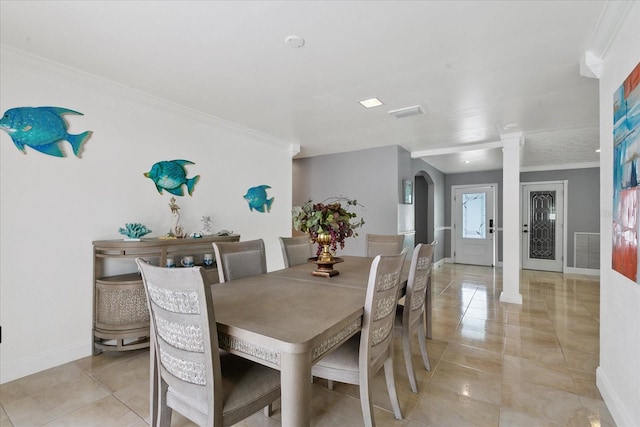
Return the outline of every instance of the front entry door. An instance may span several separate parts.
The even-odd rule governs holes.
[[[563,259],[564,183],[560,182],[550,182],[548,183],[538,183],[522,184],[522,268],[526,269],[563,272]]]
[[[494,228],[495,196],[496,184],[488,184],[484,186],[471,187],[461,186],[453,186],[453,233],[454,237],[453,258],[455,263],[491,266],[495,265],[495,238]]]

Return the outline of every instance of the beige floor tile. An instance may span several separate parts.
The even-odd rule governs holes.
[[[13,425],[10,421],[2,405],[0,405],[0,426],[3,427],[13,427]]]
[[[499,406],[501,401],[501,383],[502,375],[478,370],[462,366],[442,360],[438,366],[428,386],[436,386],[447,389],[460,395]]]
[[[505,327],[505,335],[510,341],[517,340],[523,340],[528,342],[539,343],[559,344],[557,335],[554,331],[554,329],[541,329],[528,327],[524,327],[517,325],[511,325],[507,324]]]
[[[450,342],[453,343],[466,345],[482,349],[493,352],[501,353],[504,351],[505,337],[502,335],[496,335],[489,333],[466,329],[458,327],[452,334],[450,338]]]
[[[570,393],[576,393],[576,388],[571,373],[565,364],[546,364],[532,360],[509,355],[504,355],[503,384],[510,384],[529,383],[543,386],[547,386],[566,391]]]
[[[91,374],[93,377],[115,396],[135,412],[142,418],[149,422],[149,352],[147,351],[116,364],[109,364],[94,370]]]
[[[542,341],[531,341],[524,339],[513,338],[507,335],[505,346],[505,354],[526,358],[549,364],[560,364],[565,363],[564,356],[559,344]]]
[[[503,357],[502,348],[499,352],[490,351],[480,348],[472,346],[460,344],[453,342],[448,346],[441,360],[451,363],[477,370],[501,375],[503,367]]]
[[[498,322],[490,320],[474,317],[464,316],[461,321],[458,330],[463,329],[489,333],[495,335],[504,336],[505,334],[506,325],[502,322]]]
[[[74,364],[84,371],[90,373],[94,372],[95,370],[118,364],[133,358],[140,357],[147,357],[149,350],[147,349],[141,349],[139,350],[117,352],[113,352],[105,351],[94,356],[89,356],[75,361]]]
[[[573,370],[580,370],[588,372],[594,373],[599,365],[599,354],[580,352],[572,351],[567,349],[563,349],[563,351],[568,367]]]
[[[527,414],[520,413],[507,408],[501,408],[499,425],[506,427],[561,427],[561,425],[545,420],[535,418]]]
[[[570,370],[570,372],[576,387],[576,393],[581,396],[592,398],[598,400],[602,400],[602,397],[597,387],[596,382],[596,376],[595,372],[587,372],[579,370]]]
[[[111,427],[115,426],[122,427],[143,427],[148,425],[145,421],[134,413],[126,406],[111,395],[88,404],[72,412],[71,412],[42,425],[47,427],[60,426],[80,426],[103,427]]]
[[[488,320],[496,322],[505,323],[507,315],[507,313],[504,309],[500,308],[492,309],[488,308],[484,308],[472,307],[470,306],[465,313],[465,317],[481,319]]]
[[[591,334],[586,335],[584,334],[574,332],[572,333],[566,333],[558,334],[558,337],[561,347],[572,351],[583,352],[595,354],[599,354],[599,337]]]
[[[407,417],[411,420],[423,423],[428,426],[439,427],[464,427],[468,426],[479,427],[497,427],[499,422],[499,406],[481,401],[475,400],[451,390],[431,383],[421,397],[416,409]]]
[[[583,408],[578,396],[572,393],[552,387],[522,382],[515,383],[505,382],[503,385],[502,395],[503,399],[503,407],[526,414],[532,417],[541,419],[563,425],[568,425],[571,421],[577,417],[583,416],[582,412]]]
[[[553,328],[553,324],[547,312],[519,312],[507,311],[506,322],[508,324],[539,329],[544,330]]]
[[[70,363],[22,378],[6,384],[1,393],[1,402],[9,418],[15,427],[39,425],[73,411],[89,403],[94,402],[109,395],[107,391],[91,378],[74,365]]]
[[[602,399],[595,399],[584,396],[580,396],[580,400],[584,408],[585,415],[589,422],[588,426],[593,427],[615,427],[616,424]]]

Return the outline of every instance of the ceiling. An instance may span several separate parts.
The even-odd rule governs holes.
[[[606,1],[194,1],[0,1],[0,39],[3,48],[13,48],[53,61],[300,146],[299,158],[397,144],[446,173],[501,168],[500,134],[522,131],[524,139],[522,168],[551,168],[555,165],[594,164],[598,161],[599,117],[598,80],[581,76],[580,59],[590,47]],[[387,111],[420,105],[425,113],[397,119]],[[357,101],[377,96],[385,105],[365,110]],[[304,39],[304,47],[291,47],[284,40],[293,34]]]

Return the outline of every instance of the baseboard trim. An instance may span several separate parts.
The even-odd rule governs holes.
[[[608,379],[603,369],[599,366],[596,370],[596,384],[602,396],[605,403],[617,426],[630,426],[635,425],[632,421],[631,415],[626,411],[618,395]]]
[[[0,384],[2,384],[51,368],[91,355],[91,349],[87,343],[61,349],[52,352],[40,353],[29,357],[5,364],[0,364]]]
[[[598,269],[576,268],[574,267],[566,267],[563,272],[565,274],[578,274],[595,276],[599,276],[600,274],[600,270]]]

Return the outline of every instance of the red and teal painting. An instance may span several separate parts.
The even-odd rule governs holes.
[[[640,62],[633,70],[614,94],[613,111],[613,193],[612,268],[638,284],[638,252],[639,212],[640,190],[638,172],[640,153]]]

